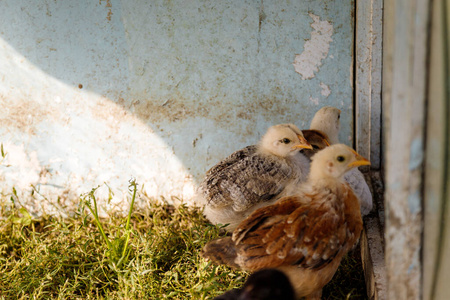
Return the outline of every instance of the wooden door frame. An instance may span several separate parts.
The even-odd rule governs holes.
[[[386,299],[386,279],[384,249],[384,230],[382,225],[384,221],[383,186],[380,174],[382,167],[382,59],[383,50],[382,46],[383,36],[383,0],[355,0],[354,71],[354,148],[362,155],[371,161],[371,172],[367,179],[372,182],[374,207],[373,212],[364,218],[364,230],[360,241],[361,249],[361,257],[363,264],[367,291],[369,299]]]
[[[426,113],[428,106],[427,92],[428,64],[430,17],[431,0],[393,0],[384,2],[383,23],[383,68],[382,91],[383,135],[384,148],[383,163],[385,190],[385,252],[386,276],[388,284],[386,294],[388,299],[405,299],[418,300],[423,298],[423,247],[424,175],[424,163],[426,155],[426,130],[427,124]]]
[[[355,19],[355,55],[354,59],[355,65],[354,94],[354,121],[355,149],[362,155],[371,161],[371,169],[379,170],[381,167],[381,127],[381,120],[382,116],[381,112],[382,64],[383,15],[383,0],[356,0],[355,5],[356,18]]]

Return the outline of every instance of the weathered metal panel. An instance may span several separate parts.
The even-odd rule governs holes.
[[[5,0],[0,2],[0,106],[0,136],[8,155],[0,169],[2,194],[10,193],[13,186],[19,191],[20,198],[36,210],[56,211],[42,197],[52,200],[59,196],[63,199],[55,205],[74,205],[65,201],[106,181],[114,194],[112,204],[122,208],[128,179],[134,176],[148,196],[180,197],[188,201],[192,198],[196,184],[206,170],[224,156],[245,145],[256,143],[268,126],[278,123],[292,122],[303,128],[308,126],[315,111],[325,105],[334,105],[343,110],[340,140],[352,145],[352,87],[353,1],[200,1],[117,1],[29,1]],[[103,188],[102,197],[108,196],[108,188]],[[40,192],[31,196],[31,186]]]
[[[386,189],[385,194],[386,220],[385,234],[386,242],[386,265],[388,284],[387,299],[421,299],[422,267],[421,259],[422,243],[422,177],[424,153],[425,87],[426,79],[427,31],[429,6],[429,1],[418,1],[396,0],[394,1],[385,1],[384,26],[385,39],[383,44],[384,52],[383,75],[383,115],[386,145],[385,176]]]

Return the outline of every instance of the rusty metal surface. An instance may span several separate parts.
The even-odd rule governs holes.
[[[222,158],[237,149],[256,142],[270,125],[291,121],[302,128],[307,127],[315,111],[325,105],[333,105],[343,110],[340,140],[352,145],[352,89],[353,1],[280,1],[276,3],[260,1],[76,1],[41,1],[37,2],[6,0],[0,2],[0,136],[8,155],[0,167],[1,193],[8,194],[15,187],[24,203],[38,210],[57,211],[75,204],[64,202],[106,181],[114,193],[112,206],[122,207],[128,179],[133,175],[148,196],[180,197],[187,201],[192,198],[196,184],[206,170]],[[51,200],[61,196],[60,203],[42,207],[44,197]],[[102,187],[101,196],[108,197],[109,190]],[[33,186],[42,195],[30,194]]]

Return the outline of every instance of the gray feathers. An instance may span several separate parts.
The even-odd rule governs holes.
[[[257,203],[263,201],[268,201],[280,194],[291,176],[295,173],[294,166],[284,159],[261,154],[257,152],[250,153],[248,148],[252,149],[253,145],[231,154],[238,158],[231,163],[231,159],[227,159],[213,168],[215,172],[210,172],[202,183],[200,187],[207,201],[207,205],[214,207],[221,207],[231,205],[235,211],[243,211]],[[246,152],[246,156],[241,156],[242,152]]]
[[[373,204],[371,191],[370,191],[369,187],[366,182],[363,174],[357,169],[353,169],[345,173],[344,178],[353,190],[356,195],[360,201],[361,214],[364,216],[370,213],[372,209]]]

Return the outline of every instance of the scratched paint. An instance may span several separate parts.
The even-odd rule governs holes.
[[[18,191],[19,201],[35,214],[74,211],[78,196],[106,182],[113,193],[111,202],[101,202],[105,210],[124,210],[129,205],[126,200],[128,180],[133,176],[140,184],[141,194],[152,198],[181,199],[190,203],[197,185],[206,170],[226,155],[246,145],[256,143],[271,124],[291,122],[303,128],[307,127],[315,111],[324,105],[335,105],[343,111],[342,118],[341,140],[352,135],[352,89],[350,85],[353,35],[351,18],[353,3],[347,0],[337,5],[322,1],[265,3],[252,1],[150,1],[54,1],[46,0],[31,4],[24,0],[6,0],[0,2],[0,106],[0,137],[7,155],[0,165],[0,193],[10,196],[13,187]],[[315,61],[314,77],[304,81],[292,66],[296,54],[309,49],[311,39],[319,35],[324,40],[327,23],[334,28],[326,57]],[[111,191],[103,185],[99,190],[99,199],[108,199]],[[324,45],[312,44],[325,50]]]

